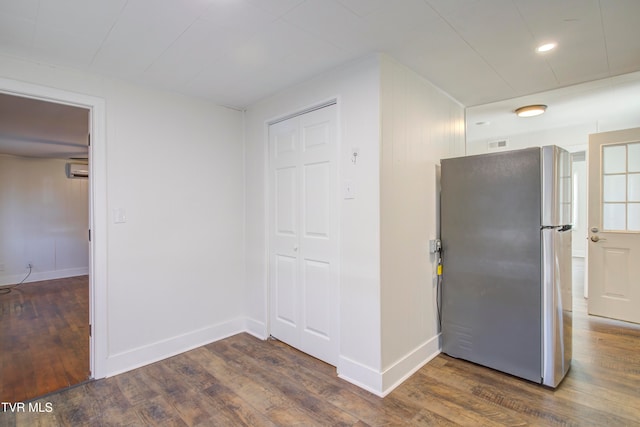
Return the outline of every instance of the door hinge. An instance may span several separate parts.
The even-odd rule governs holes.
[[[91,146],[91,134],[88,134],[88,146]]]
[[[92,326],[90,323],[89,328],[89,337],[92,337]]]
[[[90,243],[91,241],[91,229],[89,229],[88,232],[88,237]]]

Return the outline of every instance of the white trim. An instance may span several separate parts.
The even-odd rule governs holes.
[[[440,339],[440,333],[425,342],[407,354],[402,358],[383,371],[382,376],[382,385],[383,383],[382,395],[385,396],[392,391],[431,360],[441,353],[439,345]]]
[[[246,326],[246,332],[260,339],[267,339],[269,335],[267,325],[264,323],[254,319],[248,318],[245,320]]]
[[[240,333],[245,332],[245,319],[239,318],[234,320],[188,332],[178,336],[141,346],[137,348],[108,356],[107,367],[108,375],[112,376],[139,368],[150,364],[229,337]]]
[[[86,108],[90,110],[91,124],[91,144],[89,151],[91,174],[89,181],[89,226],[92,231],[92,239],[90,243],[89,270],[90,279],[89,290],[90,323],[92,327],[92,336],[90,340],[90,367],[93,379],[104,377],[106,372],[107,338],[106,328],[107,322],[107,268],[107,202],[106,179],[106,109],[104,99],[92,96],[0,77],[0,92],[23,97]]]
[[[81,276],[89,274],[89,267],[82,267],[80,268],[75,268],[60,270],[44,271],[34,272],[27,277],[24,283],[29,283],[33,282]],[[10,285],[19,283],[26,278],[26,274],[22,274],[18,275],[15,275],[0,277],[0,286]]]
[[[382,372],[379,371],[343,356],[340,357],[338,372],[339,378],[343,379],[380,397],[384,397],[390,393],[403,382],[442,352],[439,346],[439,333],[408,353]]]
[[[382,374],[377,370],[341,355],[339,358],[338,367],[338,377],[380,397],[384,397],[382,390]]]

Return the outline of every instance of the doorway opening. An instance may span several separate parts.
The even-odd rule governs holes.
[[[104,101],[93,97],[7,79],[0,79],[0,97],[10,103],[6,114],[15,121],[0,128],[2,159],[10,168],[11,179],[10,191],[5,191],[2,205],[7,209],[0,227],[19,226],[11,239],[4,239],[0,248],[0,285],[11,290],[0,296],[2,304],[0,314],[6,318],[0,323],[3,357],[18,357],[17,363],[3,359],[3,366],[8,366],[13,375],[0,374],[0,393],[3,401],[21,401],[89,379],[104,376],[102,358],[96,359],[96,352],[104,355],[104,342],[95,340],[97,325],[103,325],[105,303],[95,304],[97,292],[103,294],[105,283],[102,267],[105,263],[103,251],[88,240],[90,231],[103,231],[101,215],[96,218],[96,204],[103,205],[103,196],[95,198],[96,188],[103,188]],[[48,341],[66,349],[76,345],[66,340],[81,337],[82,344],[74,350],[76,355],[63,351],[54,357],[55,363],[47,360],[37,348],[37,340],[26,339],[27,332],[10,328],[17,326],[28,329],[34,320],[41,320],[48,316],[52,321],[46,328],[57,333]],[[93,149],[87,137],[97,132],[100,149],[100,159],[97,163],[92,159]],[[75,117],[84,135],[82,141],[69,139],[76,128],[63,118]],[[92,177],[94,164],[98,164],[99,180]],[[42,110],[45,121],[35,121],[36,117]],[[81,169],[91,172],[88,177],[81,177]],[[29,113],[18,119],[20,108]],[[77,323],[65,331],[64,323]],[[69,164],[80,165],[74,168],[71,174]],[[102,273],[95,277],[96,265]],[[80,224],[73,222],[79,218],[83,218]],[[36,304],[32,298],[41,299]]]

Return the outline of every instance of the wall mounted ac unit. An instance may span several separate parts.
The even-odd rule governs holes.
[[[88,178],[89,173],[87,164],[77,163],[66,163],[65,167],[67,178]]]

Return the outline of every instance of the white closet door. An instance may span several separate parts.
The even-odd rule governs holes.
[[[329,363],[335,365],[338,357],[338,250],[336,107],[332,105],[271,125],[269,129],[270,179],[270,323],[271,335],[311,355]]]

